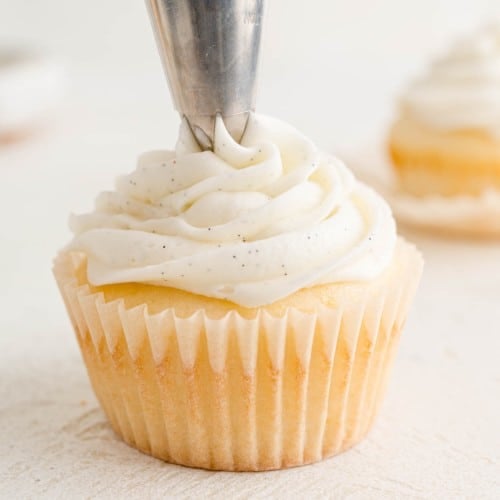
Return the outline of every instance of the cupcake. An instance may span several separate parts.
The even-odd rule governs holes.
[[[207,469],[249,471],[277,469],[310,463],[338,453],[356,444],[368,433],[380,406],[401,331],[421,273],[422,260],[415,248],[398,237],[389,207],[374,191],[357,181],[343,163],[321,152],[299,132],[280,121],[252,114],[240,144],[234,141],[219,117],[216,122],[213,151],[201,151],[188,126],[182,124],[175,152],[158,150],[141,156],[136,171],[117,180],[115,191],[100,193],[93,212],[70,218],[74,238],[55,260],[54,273],[72,321],[94,391],[115,432],[131,446],[168,462]]]
[[[482,29],[457,43],[447,54],[435,62],[426,76],[412,84],[401,99],[400,114],[389,135],[389,152],[402,189],[411,195],[422,196],[435,195],[447,197],[467,196],[478,197],[490,191],[500,194],[500,22]]]
[[[23,137],[39,126],[50,114],[61,100],[63,94],[66,81],[63,69],[57,62],[33,51],[3,48],[0,52],[0,143],[12,141]]]

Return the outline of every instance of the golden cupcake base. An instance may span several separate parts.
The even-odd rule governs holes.
[[[366,283],[335,284],[307,289],[266,308],[240,310],[232,304],[166,288],[143,285],[121,285],[93,287],[86,280],[86,260],[82,254],[60,254],[55,263],[54,272],[69,313],[94,390],[115,432],[127,443],[143,452],[171,463],[214,470],[241,471],[271,470],[307,464],[337,454],[359,442],[368,432],[379,409],[400,333],[421,273],[422,260],[415,248],[400,239],[392,265],[381,277]],[[302,294],[306,307],[296,306],[297,294]]]
[[[417,196],[440,195],[446,196],[469,195],[479,196],[487,190],[500,190],[500,138],[478,130],[441,131],[429,129],[408,117],[402,117],[392,128],[389,138],[389,152],[402,189],[408,193]]]

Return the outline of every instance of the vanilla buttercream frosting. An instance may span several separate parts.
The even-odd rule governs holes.
[[[448,130],[475,129],[485,130],[495,135],[500,134],[500,21],[481,28],[471,35],[460,40],[443,56],[436,60],[424,77],[412,83],[401,100],[402,107],[405,112],[422,123],[438,129]]]
[[[318,150],[313,143],[292,127],[277,120],[252,114],[240,145],[234,141],[219,117],[215,124],[214,151],[201,151],[187,125],[183,122],[175,151],[156,151],[142,155],[134,172],[117,180],[115,190],[101,193],[97,198],[94,212],[71,217],[70,226],[75,235],[68,249],[83,251],[88,257],[88,279],[94,285],[135,282],[172,287],[194,293],[230,301],[246,307],[256,307],[272,303],[306,287],[335,282],[371,280],[381,273],[391,262],[396,241],[395,223],[387,204],[371,189],[357,181],[341,161]]]

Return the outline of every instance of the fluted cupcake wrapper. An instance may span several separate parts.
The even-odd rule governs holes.
[[[102,293],[93,293],[88,285],[79,285],[74,275],[78,256],[62,254],[56,261],[54,272],[73,324],[94,390],[114,429],[126,442],[144,452],[169,462],[208,469],[237,470],[268,470],[310,463],[342,451],[359,441],[368,432],[380,404],[397,341],[420,275],[414,260],[406,262],[403,273],[376,293],[368,292],[353,302],[346,299],[334,309],[322,306],[313,314],[291,308],[281,317],[275,317],[261,309],[253,320],[232,311],[219,319],[210,318],[202,309],[188,318],[178,317],[171,308],[157,314],[149,314],[146,304],[127,310],[122,300],[106,302]]]

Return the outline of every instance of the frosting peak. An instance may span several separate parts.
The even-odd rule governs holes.
[[[402,99],[402,106],[404,111],[424,124],[443,130],[480,129],[488,131],[496,135],[500,134],[500,21],[480,29],[471,35],[460,40],[442,57],[434,62],[426,76],[411,85]]]
[[[100,193],[93,213],[71,217],[70,225],[75,237],[69,248],[85,251],[88,258],[88,276],[91,283],[97,285],[125,282],[141,282],[172,287],[203,295],[230,300],[245,307],[256,307],[274,302],[302,288],[324,283],[370,279],[378,275],[391,260],[396,238],[395,225],[388,206],[375,192],[357,182],[341,161],[319,152],[314,144],[293,128],[273,119],[252,114],[241,144],[235,143],[219,118],[216,123],[214,151],[200,151],[187,125],[182,124],[176,151],[156,151],[142,155],[134,172],[117,180],[115,191]]]

